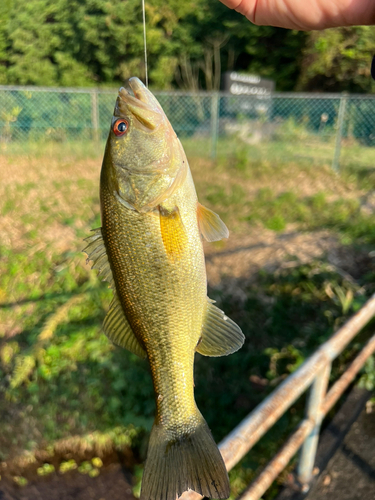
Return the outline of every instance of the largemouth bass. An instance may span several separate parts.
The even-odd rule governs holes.
[[[244,337],[239,327],[214,305],[207,295],[205,264],[201,236],[212,242],[229,236],[228,230],[217,214],[199,204],[190,170],[183,148],[159,103],[150,91],[136,78],[131,78],[128,83],[134,95],[123,88],[119,90],[103,161],[100,184],[102,227],[94,231],[85,250],[94,265],[113,288],[114,296],[103,325],[104,332],[116,344],[148,360],[150,364],[156,400],[156,417],[151,433],[141,490],[141,500],[174,500],[186,490],[191,489],[207,497],[227,498],[230,492],[227,472],[222,458],[209,429],[194,400],[193,362],[196,351],[207,356],[222,356],[235,352],[243,345]]]

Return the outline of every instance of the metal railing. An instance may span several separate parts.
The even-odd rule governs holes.
[[[282,472],[299,449],[301,453],[297,469],[297,478],[303,491],[308,491],[312,477],[321,423],[324,417],[335,404],[369,357],[375,352],[375,333],[362,350],[332,387],[327,391],[332,362],[369,321],[375,314],[375,293],[362,308],[291,375],[243,420],[219,445],[228,472],[241,460],[260,439],[280,418],[297,399],[310,387],[306,405],[306,415],[295,431],[259,475],[240,496],[240,500],[259,500],[275,479]],[[189,491],[182,496],[182,500],[197,500],[202,498],[199,494]]]
[[[338,170],[340,166],[373,167],[373,148],[375,144],[375,95],[363,95],[298,93],[274,93],[269,96],[231,95],[226,93],[198,92],[166,92],[154,91],[155,95],[159,100],[179,137],[188,142],[194,142],[194,151],[214,157],[221,152],[241,155],[241,145],[247,148],[249,157],[253,160],[269,160],[276,164],[282,159],[288,161],[322,163]],[[7,86],[0,86],[0,146],[15,143],[35,142],[48,140],[59,142],[69,141],[96,142],[106,139],[118,89],[111,90],[72,88],[54,88]]]

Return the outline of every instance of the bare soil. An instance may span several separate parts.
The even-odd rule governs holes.
[[[333,499],[348,500],[375,500],[375,416],[373,411],[364,409],[358,419],[352,426],[341,445],[331,460],[315,486],[307,496],[305,500],[329,500]]]
[[[8,479],[0,481],[0,500],[132,500],[135,498],[132,493],[132,476],[129,470],[124,469],[120,463],[114,463],[106,467],[100,475],[94,478],[79,473],[75,471],[67,473],[62,476],[55,473],[45,478],[38,478],[30,482],[27,486],[23,487],[18,486]]]

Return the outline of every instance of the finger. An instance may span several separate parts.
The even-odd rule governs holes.
[[[222,3],[231,9],[235,10],[240,13],[247,17],[250,21],[254,23],[255,11],[256,6],[258,0],[220,0]]]

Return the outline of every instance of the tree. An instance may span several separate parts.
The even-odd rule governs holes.
[[[218,89],[218,73],[233,70],[251,72],[274,79],[279,90],[292,90],[299,77],[299,68],[306,37],[306,33],[270,27],[261,27],[253,25],[243,16],[232,10],[228,9],[219,2],[202,0],[198,9],[191,15],[184,18],[190,38],[189,43],[180,44],[181,50],[178,57],[179,61],[179,72],[176,81],[184,87],[192,88],[192,79],[196,80],[194,87],[213,89]]]
[[[109,85],[120,84],[130,76],[135,75],[145,78],[143,36],[141,0],[3,0],[0,8],[6,11],[0,21],[0,78],[3,83],[18,84],[76,86]],[[150,83],[155,88],[170,88],[174,86],[195,90],[201,89],[216,90],[220,87],[221,73],[232,69],[249,71],[275,79],[279,90],[292,90],[299,76],[300,61],[306,34],[276,28],[254,26],[239,14],[228,9],[218,1],[206,0],[146,0],[148,54]]]
[[[11,0],[3,0],[0,3],[0,84],[6,83],[6,72],[7,52],[9,44],[7,33],[9,19],[11,8]]]
[[[331,91],[370,92],[375,90],[375,85],[370,74],[372,56],[375,54],[375,26],[357,26],[353,27],[337,28],[319,32],[312,32],[309,36],[303,59],[301,76],[298,85],[298,89],[320,91]]]
[[[105,0],[14,0],[4,31],[7,35],[8,53],[5,63],[7,83],[46,85],[86,85],[111,84],[123,81],[134,74],[144,78],[143,38],[141,5],[139,0],[113,0],[109,2]],[[156,83],[168,86],[173,78],[176,63],[173,57],[173,42],[172,37],[179,18],[172,0],[165,5],[154,3],[147,4],[148,22],[148,48],[150,59],[150,72]]]

